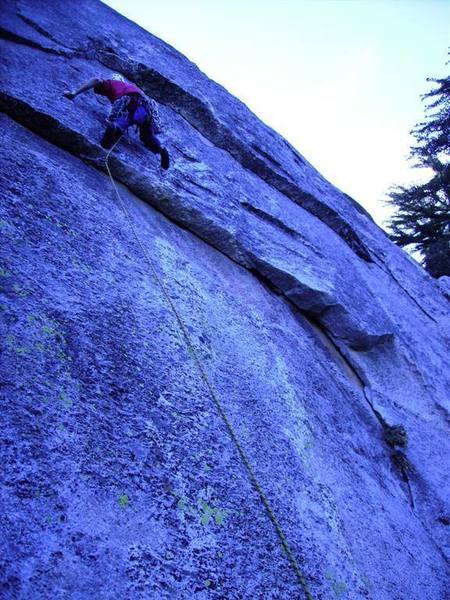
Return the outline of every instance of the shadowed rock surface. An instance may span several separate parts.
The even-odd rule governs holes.
[[[109,107],[88,93],[69,103],[61,94],[91,78],[119,71],[158,100],[173,167],[162,177],[156,157],[145,150],[133,133],[118,145],[109,164],[140,239],[183,318],[197,352],[279,522],[314,599],[442,600],[448,583],[449,484],[449,296],[446,281],[434,282],[411,258],[393,244],[358,203],[324,179],[293,147],[174,49],[97,1],[9,0],[1,5],[1,252],[1,477],[0,596],[9,599],[298,599],[306,597],[274,527],[183,340],[174,314],[146,261],[107,177],[100,140]]]

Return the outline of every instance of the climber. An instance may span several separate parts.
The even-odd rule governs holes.
[[[167,149],[162,146],[156,135],[160,132],[158,111],[155,101],[148,98],[142,90],[134,84],[126,82],[120,74],[115,74],[109,79],[103,79],[95,78],[88,81],[75,91],[67,91],[63,93],[65,97],[72,100],[79,94],[91,89],[98,95],[106,96],[112,102],[112,109],[107,120],[108,124],[101,141],[102,148],[110,149],[130,126],[135,125],[139,130],[139,136],[145,147],[161,157],[161,167],[166,170],[169,168],[169,155]]]

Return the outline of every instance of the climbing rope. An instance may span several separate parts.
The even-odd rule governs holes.
[[[257,478],[253,468],[240,442],[229,418],[221,403],[191,340],[189,333],[163,281],[159,275],[146,249],[142,243],[135,227],[133,218],[122,199],[120,195],[109,167],[109,156],[121,139],[119,138],[107,153],[105,160],[105,165],[120,205],[144,257],[148,264],[153,275],[161,289],[165,298],[173,313],[179,326],[188,351],[194,362],[216,408],[224,423],[246,469],[250,480],[258,494],[277,533],[283,548],[294,571],[298,581],[305,594],[306,600],[314,600],[307,586],[305,578],[292,551],[281,526],[270,504],[268,499]]]

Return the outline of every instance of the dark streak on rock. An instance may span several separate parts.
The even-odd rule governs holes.
[[[28,25],[37,31],[41,35],[45,37],[60,46],[62,46],[70,50],[74,51],[77,49],[68,46],[53,36],[46,30],[41,26],[33,20],[21,13],[20,4],[21,3],[17,2],[17,15]]]
[[[6,39],[6,40],[25,45],[38,50],[59,56],[64,56],[70,59],[73,55],[73,52],[62,50],[48,46],[44,46],[35,41],[8,30],[0,26],[0,38]]]
[[[396,283],[402,290],[415,304],[426,316],[436,323],[439,322],[435,318],[424,309],[421,305],[412,295],[400,282],[386,263],[382,261],[382,259],[377,256],[379,262],[375,260],[375,264],[396,282]]]
[[[295,238],[301,237],[298,232],[291,228],[282,221],[276,217],[253,205],[247,201],[242,201],[241,204],[243,207],[253,214],[266,221],[272,224],[282,231],[290,235]]]

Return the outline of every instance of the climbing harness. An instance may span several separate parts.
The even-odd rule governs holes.
[[[112,123],[119,121],[126,124],[126,131],[130,127],[134,126],[137,131],[138,125],[135,120],[135,116],[138,110],[145,111],[147,120],[151,123],[155,134],[162,133],[162,125],[156,102],[151,98],[144,96],[135,94],[131,95],[126,94],[118,99],[113,103],[109,116],[107,118],[107,123]]]
[[[305,594],[306,600],[313,600],[304,576],[291,549],[283,530],[270,504],[268,499],[257,478],[253,468],[239,440],[232,424],[226,412],[221,403],[192,342],[186,326],[165,285],[158,273],[153,262],[143,244],[135,227],[133,218],[120,195],[109,167],[109,156],[121,139],[120,137],[107,153],[105,160],[105,166],[122,210],[128,222],[144,258],[147,262],[154,277],[160,287],[167,302],[177,321],[188,351],[196,366],[202,379],[217,410],[222,419],[229,434],[247,471],[250,480],[258,494],[277,533],[282,546],[295,573],[299,584]]]

